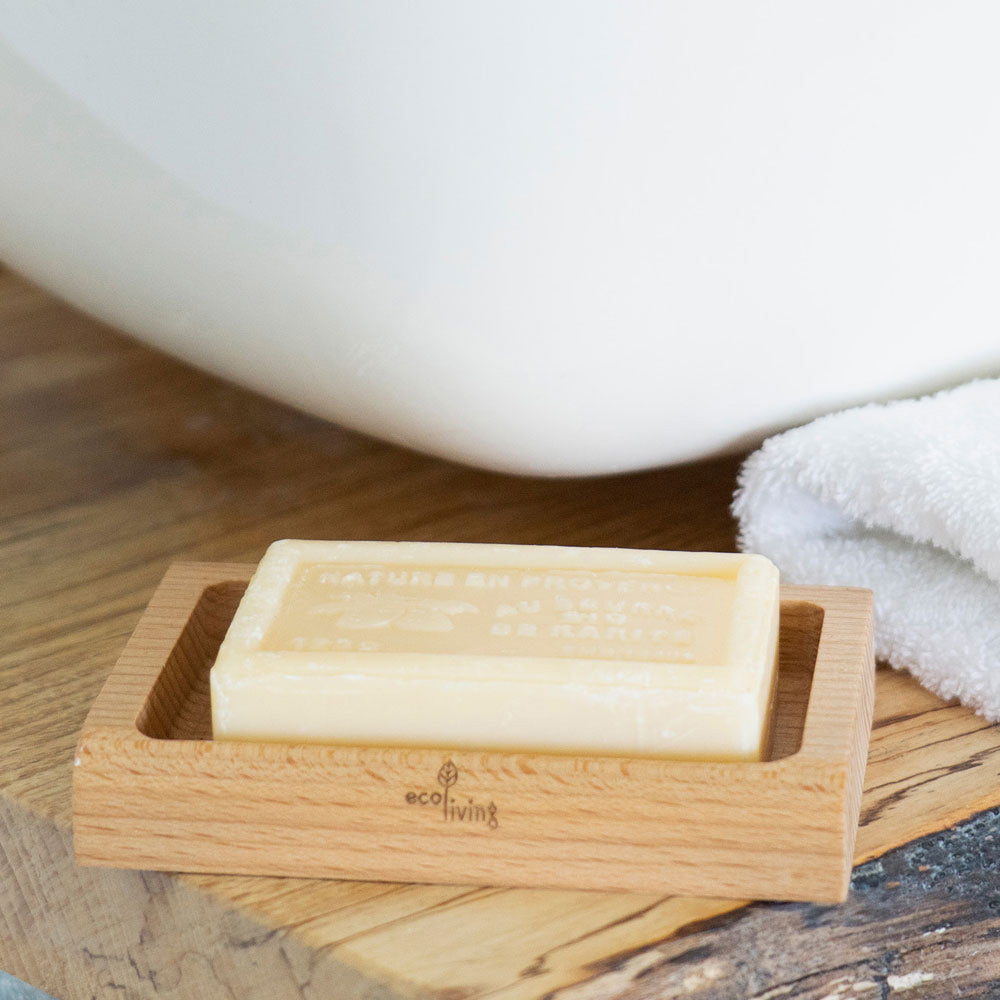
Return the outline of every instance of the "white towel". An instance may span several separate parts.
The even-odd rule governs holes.
[[[1000,379],[978,381],[920,399],[869,405],[830,415],[767,440],[744,464],[732,509],[740,524],[739,547],[770,556],[788,583],[865,586],[875,591],[876,655],[898,668],[907,668],[918,680],[944,698],[955,697],[992,721],[1000,721]]]

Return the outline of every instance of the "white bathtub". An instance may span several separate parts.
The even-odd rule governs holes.
[[[765,431],[847,403],[916,391],[1000,369],[1000,58],[1000,6],[994,2],[600,1],[206,3],[140,4],[0,1],[0,258],[77,305],[176,355],[325,417],[407,445],[483,466],[549,474],[606,472],[685,460],[748,443]]]

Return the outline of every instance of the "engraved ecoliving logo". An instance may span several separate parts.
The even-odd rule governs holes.
[[[405,794],[406,804],[440,808],[443,821],[486,825],[490,830],[498,828],[497,807],[492,800],[485,804],[477,802],[472,797],[466,797],[464,802],[450,792],[459,780],[459,770],[449,758],[441,767],[436,776],[437,784],[441,786],[441,791],[410,791]]]

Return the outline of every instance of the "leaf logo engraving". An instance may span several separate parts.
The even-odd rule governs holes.
[[[447,760],[438,771],[437,778],[438,783],[447,789],[456,783],[458,779],[458,769],[451,760]]]
[[[444,791],[442,804],[444,820],[448,820],[449,789],[458,781],[458,769],[450,759],[442,765],[437,775],[437,782],[442,785]]]

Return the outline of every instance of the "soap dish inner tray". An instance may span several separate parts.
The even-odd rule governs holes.
[[[760,762],[700,762],[627,757],[212,741],[208,672],[254,568],[245,564],[177,563],[168,570],[96,702],[81,733],[74,768],[74,842],[80,864],[182,871],[615,890],[742,898],[837,901],[846,895],[871,723],[874,679],[871,592],[846,588],[782,587],[778,677],[767,759]]]

